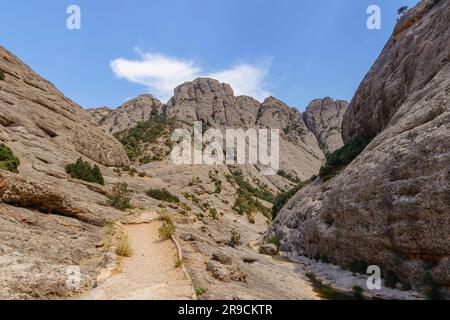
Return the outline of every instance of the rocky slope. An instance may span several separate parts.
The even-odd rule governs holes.
[[[310,256],[325,256],[332,262],[344,266],[356,260],[379,265],[384,272],[392,272],[398,276],[399,280],[416,288],[422,288],[430,285],[430,276],[434,285],[448,288],[450,284],[450,214],[450,62],[450,1],[439,1],[432,9],[429,1],[422,1],[418,6],[408,12],[397,25],[393,35],[357,91],[344,117],[343,127],[344,139],[346,143],[359,136],[375,137],[363,153],[350,165],[336,177],[325,184],[318,180],[298,193],[283,209],[268,233],[279,236],[283,250]]]
[[[95,246],[102,238],[101,226],[119,216],[120,212],[106,205],[108,189],[98,186],[73,180],[65,173],[64,166],[82,157],[102,167],[128,165],[129,161],[121,145],[111,136],[90,123],[90,116],[80,107],[68,99],[51,84],[39,76],[6,49],[0,46],[0,69],[5,75],[4,81],[0,81],[0,143],[7,145],[20,160],[19,175],[0,170],[0,298],[45,298],[71,295],[74,291],[66,286],[67,268],[72,265],[80,266],[83,276],[81,288],[92,286],[96,271],[105,256]]]
[[[335,101],[328,97],[326,98],[313,100],[308,106],[304,114],[303,115],[305,123],[310,130],[314,133],[317,138],[319,145],[325,154],[331,153],[340,148],[344,145],[341,131],[343,118],[348,108],[348,104],[346,101],[338,100]]]

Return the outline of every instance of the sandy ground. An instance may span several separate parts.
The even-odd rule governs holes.
[[[114,275],[85,295],[81,299],[90,300],[171,300],[192,299],[192,284],[185,276],[181,268],[176,268],[177,254],[176,246],[170,241],[160,241],[159,237],[158,230],[162,223],[153,219],[154,217],[145,212],[141,217],[141,224],[127,225],[124,227],[129,237],[133,250],[133,255],[129,258],[123,258],[119,268],[119,273]]]

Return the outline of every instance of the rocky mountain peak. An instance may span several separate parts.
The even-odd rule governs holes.
[[[348,102],[341,100],[334,100],[328,96],[324,98],[311,101],[303,115],[304,121],[307,127],[314,133],[318,140],[321,148],[325,154],[333,152],[343,146],[343,141],[341,132],[342,120],[348,107]]]
[[[93,109],[88,110],[95,121],[105,130],[109,132],[114,133],[136,126],[138,122],[150,120],[152,112],[162,113],[164,107],[163,103],[150,94],[143,94],[126,102],[115,110],[109,108]]]
[[[221,83],[215,79],[205,78],[199,78],[191,82],[187,82],[175,88],[173,98],[170,99],[167,110],[168,115],[176,117],[187,122],[197,121],[224,126],[239,125],[239,118],[235,109],[236,98],[230,85]]]

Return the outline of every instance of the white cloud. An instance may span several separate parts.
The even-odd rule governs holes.
[[[111,67],[113,71],[119,78],[143,85],[153,94],[162,100],[167,101],[173,94],[173,89],[178,85],[188,81],[191,81],[198,77],[209,77],[230,84],[234,90],[236,95],[248,95],[254,97],[260,101],[272,94],[266,88],[266,82],[271,61],[267,60],[256,64],[241,63],[234,66],[229,69],[209,73],[203,72],[202,68],[197,65],[191,60],[186,60],[170,57],[157,53],[144,53],[136,49],[140,59],[134,60],[130,60],[122,58],[115,59],[111,63]]]
[[[230,84],[234,90],[236,95],[246,95],[254,97],[258,100],[263,100],[272,94],[266,89],[266,79],[268,75],[269,63],[265,62],[257,65],[244,64],[240,64],[233,67],[231,69],[225,70],[208,75],[208,77],[216,79],[222,82]]]

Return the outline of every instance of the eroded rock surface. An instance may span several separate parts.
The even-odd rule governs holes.
[[[424,283],[424,275],[431,275],[436,284],[448,288],[450,281],[449,272],[445,273],[450,253],[450,193],[450,46],[450,1],[441,1],[431,10],[426,9],[424,1],[402,18],[380,57],[362,83],[344,118],[344,137],[347,143],[354,137],[363,135],[376,136],[363,153],[350,165],[335,178],[323,185],[319,180],[299,192],[282,210],[270,230],[269,235],[276,234],[281,240],[281,249],[314,257],[324,255],[331,261],[344,266],[357,260],[381,266],[384,271],[392,271],[402,280],[419,289]]]
[[[313,100],[308,106],[304,115],[304,119],[307,126],[315,135],[317,138],[319,145],[325,154],[331,153],[340,148],[344,145],[341,130],[343,117],[348,107],[348,102],[341,100],[334,100],[328,97],[326,98]]]

